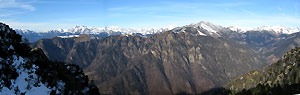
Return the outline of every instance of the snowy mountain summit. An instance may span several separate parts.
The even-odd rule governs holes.
[[[269,32],[275,34],[292,34],[300,31],[299,30],[299,29],[295,27],[288,27],[277,25],[275,26],[265,26],[254,28],[243,28],[236,26],[232,26],[228,27],[230,30],[239,32],[243,33],[249,31],[256,31],[265,32]]]
[[[98,28],[86,26],[76,26],[70,29],[63,29],[49,30],[52,31],[56,31],[61,33],[65,33],[82,34],[100,34],[117,35],[124,35],[131,34],[129,35],[135,34],[139,34],[137,33],[144,35],[157,33],[169,30],[177,26],[162,28],[158,28],[144,29],[128,28],[122,28],[118,26],[111,26]]]
[[[220,32],[225,29],[224,27],[217,25],[212,24],[212,23],[204,21],[200,21],[200,22],[196,24],[194,24],[190,25],[197,29],[201,32],[207,35],[215,35],[220,36],[218,32]],[[204,33],[203,31],[204,29]]]
[[[191,27],[197,29],[197,30],[199,33],[199,35],[206,36],[218,37],[222,37],[230,35],[232,35],[239,36],[236,34],[243,34],[247,32],[263,32],[272,34],[276,35],[287,34],[292,34],[300,31],[298,30],[300,29],[293,27],[287,27],[276,25],[278,26],[264,26],[256,28],[247,28],[236,26],[223,27],[223,26],[213,24],[209,22],[205,21],[200,21],[200,22],[196,24],[192,24],[180,27],[174,28],[173,31],[176,32],[181,32],[181,29],[183,29],[186,27]]]
[[[287,27],[278,25],[276,26],[265,26],[253,29],[255,32],[255,30],[258,31],[268,31],[273,32],[279,34],[290,34],[294,33],[299,32],[299,29],[295,27]]]
[[[253,31],[268,32],[275,34],[292,34],[300,31],[299,30],[299,29],[295,27],[287,27],[278,25],[274,26],[265,26],[254,28],[248,28],[236,26],[233,26],[225,27],[213,24],[209,22],[203,21],[198,22],[200,23],[188,25],[188,26],[192,27],[191,26],[198,29],[202,29],[206,30],[209,34],[219,34],[219,32],[225,32],[230,30],[236,32],[240,33],[244,33],[249,31],[249,32]]]
[[[24,36],[25,38],[29,39],[30,42],[34,42],[42,38],[48,38],[59,37],[64,38],[77,37],[82,34],[87,34],[91,36],[98,37],[104,37],[118,35],[137,35],[141,36],[148,37],[156,33],[159,33],[171,30],[175,32],[180,32],[180,28],[181,29],[185,27],[191,27],[196,28],[200,35],[205,36],[221,37],[223,34],[227,34],[233,32],[241,34],[248,32],[254,31],[265,32],[278,35],[285,34],[290,34],[294,33],[299,32],[299,28],[292,28],[281,26],[266,26],[255,28],[245,28],[237,26],[233,26],[225,27],[218,25],[205,21],[200,21],[199,23],[187,25],[185,26],[179,27],[172,25],[168,27],[162,28],[141,29],[135,28],[124,28],[116,26],[102,27],[98,28],[86,26],[76,26],[72,28],[68,29],[57,29],[51,30],[47,32],[36,32],[28,30],[17,29],[16,31],[20,34]]]

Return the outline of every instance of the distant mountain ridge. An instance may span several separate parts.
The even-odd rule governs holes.
[[[125,28],[117,27],[119,26],[114,26],[99,28],[84,26],[76,26],[70,29],[56,29],[45,32],[37,32],[29,30],[17,29],[16,30],[18,33],[26,37],[30,42],[34,42],[40,39],[46,38],[61,37],[66,37],[74,35],[78,35],[87,34],[91,36],[98,37],[104,37],[118,35],[135,35],[146,36],[150,36],[156,33],[160,33],[174,28],[176,26],[172,26],[165,28],[161,28],[143,29]]]
[[[290,34],[294,33],[299,32],[299,28],[292,28],[281,26],[266,26],[255,28],[243,28],[231,26],[229,27],[224,27],[217,25],[204,21],[200,21],[200,22],[196,24],[192,24],[180,27],[175,26],[171,26],[164,28],[155,28],[147,29],[127,28],[123,28],[116,26],[98,28],[86,26],[76,26],[70,29],[56,29],[45,32],[37,32],[29,30],[17,29],[16,30],[18,33],[26,37],[30,42],[34,42],[40,39],[45,38],[50,38],[59,36],[66,37],[70,36],[71,35],[77,35],[86,34],[97,37],[105,37],[113,35],[131,35],[150,36],[156,33],[160,33],[169,30],[173,30],[175,31],[180,28],[185,27],[193,27],[199,30],[201,34],[205,35],[214,36],[220,36],[221,32],[227,31],[231,31],[236,32],[241,34],[245,33],[249,31],[254,31],[269,32],[273,34],[279,35],[284,34]]]
[[[238,43],[246,46],[250,48],[264,56],[268,64],[277,61],[283,53],[294,47],[299,45],[298,41],[297,43],[298,36],[292,37],[294,35],[298,35],[300,30],[296,28],[292,28],[281,26],[275,26],[269,27],[265,26],[257,28],[242,28],[230,26],[231,27],[224,27],[217,25],[204,21],[200,21],[199,23],[187,25],[180,27],[174,27],[151,29],[137,29],[116,27],[111,27],[97,28],[85,26],[76,26],[70,29],[61,29],[53,30],[46,32],[36,32],[28,30],[15,30],[24,37],[28,39],[31,43],[39,40],[40,39],[49,39],[55,37],[65,38],[76,37],[83,34],[87,34],[92,38],[97,38],[120,35],[136,35],[144,37],[149,37],[157,33],[162,33],[165,31],[170,30],[176,33],[181,32],[185,32],[185,28],[190,27],[195,28],[199,35],[204,36],[209,36],[217,38],[220,37],[233,40]],[[287,49],[282,49],[283,47],[279,45],[284,43],[288,43],[284,45],[289,46]],[[291,42],[285,42],[287,41],[293,41]]]
[[[298,32],[299,32],[299,28],[295,27],[288,27],[277,25],[275,26],[265,26],[254,28],[242,28],[237,26],[233,26],[227,27],[233,31],[243,32],[252,31],[267,31],[272,32],[276,34],[292,34]]]

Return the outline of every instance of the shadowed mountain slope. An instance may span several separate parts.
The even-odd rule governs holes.
[[[32,47],[37,47],[43,49],[46,55],[51,59],[79,65],[90,78],[99,88],[101,93],[108,94],[178,94],[182,93],[193,94],[197,94],[215,87],[220,87],[230,79],[252,70],[258,69],[265,66],[256,52],[242,45],[221,37],[202,36],[194,27],[186,27],[181,29],[185,32],[176,32],[168,31],[155,34],[150,37],[130,36],[121,35],[119,36],[111,36],[103,38],[94,38],[84,35],[77,38],[57,38],[40,40],[32,44]]]

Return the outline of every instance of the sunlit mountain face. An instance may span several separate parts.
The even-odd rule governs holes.
[[[98,95],[102,94],[115,95],[157,95],[180,94],[219,95],[286,95],[299,94],[299,72],[298,68],[300,39],[299,24],[299,2],[292,0],[277,1],[271,0],[258,1],[260,0],[244,1],[228,0],[224,1],[214,0],[189,1],[165,0],[153,0],[149,1],[131,0],[124,1],[120,0],[74,0],[70,1],[52,0],[0,0],[0,95]]]

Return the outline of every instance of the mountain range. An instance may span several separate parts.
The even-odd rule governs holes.
[[[29,30],[17,29],[16,30],[17,32],[25,37],[30,41],[28,42],[34,42],[40,39],[44,38],[48,38],[59,37],[66,38],[75,36],[83,34],[87,34],[91,36],[98,37],[104,37],[116,35],[136,35],[145,36],[149,36],[155,33],[158,33],[166,31],[174,28],[174,26],[172,26],[165,28],[161,28],[143,29],[125,28],[123,28],[116,26],[105,27],[101,28],[97,28],[85,26],[76,26],[70,29],[57,29],[51,30],[47,32],[37,32]]]
[[[232,31],[243,34],[244,33],[250,31],[270,32],[270,33],[278,35],[285,34],[290,34],[294,33],[299,32],[299,29],[294,27],[292,28],[281,26],[266,26],[255,28],[242,28],[234,26],[224,27],[217,25],[215,25],[209,22],[204,21],[200,21],[200,22],[196,24],[192,24],[180,27],[175,26],[171,26],[164,28],[141,29],[133,28],[123,28],[116,26],[105,27],[99,28],[84,26],[76,26],[70,29],[56,29],[45,32],[38,32],[30,30],[18,29],[15,31],[27,38],[30,42],[34,42],[40,39],[45,38],[51,38],[56,37],[56,36],[65,38],[68,37],[73,37],[70,35],[76,35],[87,34],[91,36],[100,37],[105,37],[113,35],[135,35],[146,36],[150,36],[156,33],[160,33],[169,30],[176,30],[177,28],[188,27],[192,27],[200,29],[201,28],[205,30],[206,32],[201,31],[200,33],[204,35],[210,35],[214,34],[218,35],[220,32],[225,31]]]
[[[210,23],[211,22],[200,21],[199,23],[195,24],[186,25],[181,27],[176,27],[174,26],[166,28],[147,29],[143,29],[123,28],[115,26],[110,27],[98,28],[83,26],[77,26],[73,28],[69,29],[61,29],[51,30],[47,32],[33,32],[35,31],[17,29],[16,32],[20,34],[31,42],[35,42],[41,39],[49,39],[55,37],[65,38],[76,37],[83,34],[87,34],[91,37],[99,38],[111,36],[124,35],[138,35],[144,37],[149,37],[157,33],[161,33],[170,30],[176,33],[179,32],[184,32],[181,28],[187,27],[191,27],[196,28],[199,34],[203,36],[220,37],[224,38],[229,39],[237,43],[242,44],[258,53],[262,55],[267,62],[267,63],[271,63],[276,61],[286,52],[290,49],[298,45],[297,39],[296,35],[300,32],[298,28],[293,28],[281,26],[277,25],[278,26],[264,26],[256,28],[242,28],[234,26],[224,27]],[[283,48],[286,46],[290,48]],[[293,35],[295,36],[288,36]]]
[[[192,24],[179,27],[144,30],[140,29],[131,29],[116,27],[97,28],[82,26],[77,26],[71,29],[66,29],[52,30],[48,32],[35,32],[27,30],[17,30],[17,32],[32,42],[31,47],[36,48],[41,48],[49,59],[55,61],[61,61],[78,65],[90,79],[99,88],[99,92],[105,94],[198,94],[208,94],[204,92],[224,86],[227,89],[234,91],[242,91],[232,89],[227,86],[239,76],[253,70],[259,70],[276,62],[287,52],[291,49],[299,46],[300,40],[300,34],[298,28],[291,28],[280,26],[266,26],[255,28],[224,27],[207,22],[202,21],[196,24]],[[256,86],[256,84],[249,86],[251,88]]]
[[[180,30],[186,32],[181,32],[175,33],[171,31],[155,34],[150,37],[132,36],[118,35],[120,36],[112,36],[101,38],[92,38],[87,35],[82,35],[75,38],[62,38],[58,37],[51,39],[44,39],[32,44],[32,47],[41,48],[50,59],[79,65],[90,78],[98,86],[100,93],[107,94],[179,94],[183,93],[192,94],[197,94],[215,87],[221,86],[231,79],[237,76],[252,70],[259,69],[266,65],[261,62],[263,61],[253,50],[229,40],[222,38],[214,38],[210,36],[202,36],[194,27],[187,27]]]

